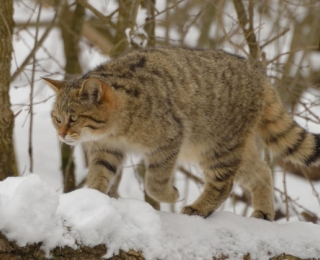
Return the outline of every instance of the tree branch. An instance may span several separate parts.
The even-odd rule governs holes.
[[[256,60],[258,60],[260,55],[259,54],[259,46],[254,32],[253,23],[253,4],[252,0],[249,1],[249,19],[247,16],[245,8],[243,4],[242,0],[233,0],[234,5],[236,10],[240,26],[244,33],[244,35],[250,51],[250,56]],[[247,25],[250,28],[246,29]]]
[[[29,63],[32,58],[33,58],[39,47],[41,47],[44,41],[45,41],[51,30],[55,25],[56,20],[57,16],[57,11],[56,13],[50,24],[42,36],[37,42],[37,43],[33,48],[29,54],[22,63],[19,68],[16,69],[16,70],[11,77],[10,81],[13,82],[16,78],[23,70]]]

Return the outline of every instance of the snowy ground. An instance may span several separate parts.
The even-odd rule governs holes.
[[[110,257],[121,249],[125,251],[132,249],[142,252],[147,259],[212,259],[212,256],[227,255],[232,259],[243,259],[244,255],[250,253],[252,259],[266,259],[284,253],[290,254],[302,258],[308,258],[320,256],[320,226],[308,223],[299,222],[282,224],[272,223],[263,220],[251,219],[239,216],[229,212],[217,212],[205,220],[199,217],[155,211],[151,206],[138,200],[128,199],[113,199],[97,191],[89,189],[82,189],[66,194],[60,195],[50,186],[37,175],[31,174],[25,177],[9,178],[0,183],[0,230],[10,239],[16,240],[20,246],[43,241],[43,249],[48,253],[52,247],[67,245],[76,248],[76,240],[86,245],[91,246],[105,243],[109,250],[105,257]],[[71,227],[71,232],[66,228]]]

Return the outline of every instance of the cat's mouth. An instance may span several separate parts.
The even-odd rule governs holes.
[[[63,142],[69,145],[74,146],[78,144],[80,142],[76,141],[72,141],[74,140],[70,141],[63,140]]]
[[[76,140],[65,137],[66,138],[59,137],[59,139],[60,141],[65,143],[69,145],[75,146],[76,145],[81,142],[78,141],[80,140]]]

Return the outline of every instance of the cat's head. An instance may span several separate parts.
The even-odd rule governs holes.
[[[82,142],[98,140],[112,132],[114,114],[119,102],[116,101],[113,89],[103,82],[95,78],[79,79],[72,81],[58,81],[47,78],[43,78],[56,93],[56,100],[53,106],[51,115],[53,124],[57,131],[58,136],[61,141],[71,145],[75,145]]]

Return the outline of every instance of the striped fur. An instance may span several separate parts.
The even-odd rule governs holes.
[[[69,82],[64,82],[46,79],[56,92],[57,98],[52,111],[52,119],[61,141],[73,145],[84,142],[89,156],[89,167],[88,186],[103,192],[107,192],[120,169],[127,153],[132,152],[141,154],[145,159],[147,170],[145,181],[146,190],[150,196],[159,201],[173,203],[178,199],[178,190],[172,185],[173,173],[178,162],[184,160],[198,162],[204,172],[206,182],[203,193],[193,204],[184,208],[182,213],[206,217],[219,207],[228,196],[234,181],[238,181],[251,194],[254,211],[251,216],[272,220],[274,217],[272,183],[270,170],[258,155],[257,140],[258,135],[270,149],[284,158],[297,164],[310,165],[318,162],[320,155],[320,139],[318,135],[310,134],[296,124],[286,111],[276,92],[263,73],[252,61],[222,51],[161,48],[159,49],[145,49],[129,53],[120,58],[101,65],[79,78]]]

